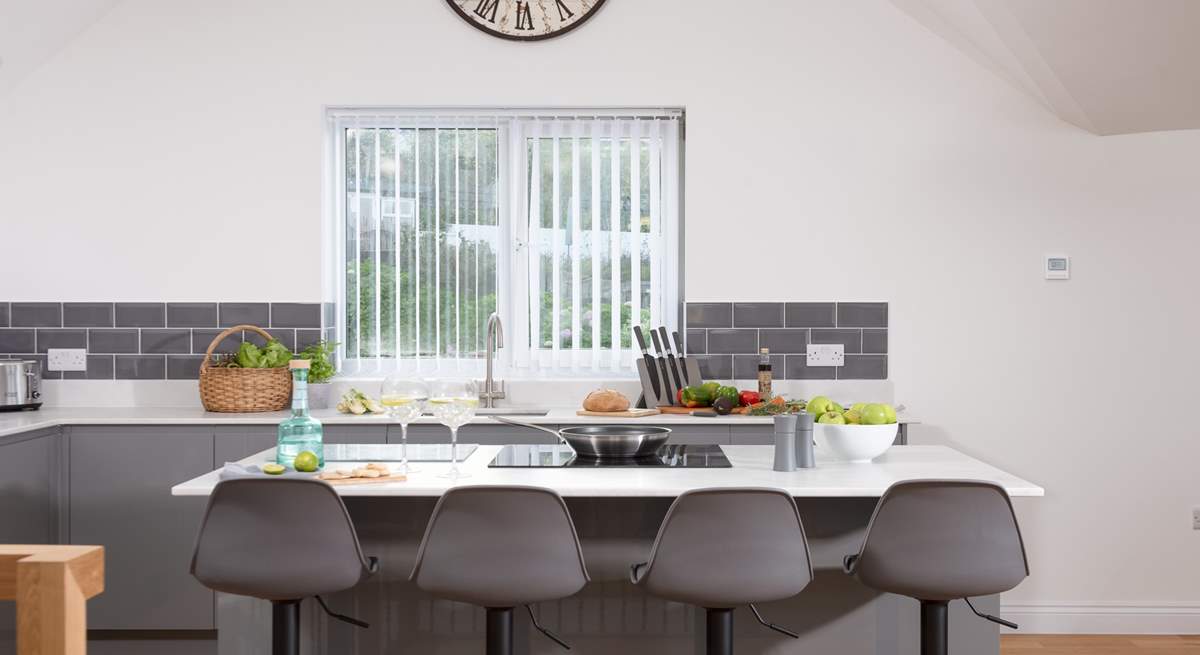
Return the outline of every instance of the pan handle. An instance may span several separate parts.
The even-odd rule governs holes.
[[[526,423],[493,414],[490,418],[498,422],[518,427],[528,428],[542,431],[553,435],[563,444],[570,445],[561,435],[559,431],[534,424]]]

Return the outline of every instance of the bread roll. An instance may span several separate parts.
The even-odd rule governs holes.
[[[601,389],[592,392],[586,397],[583,403],[583,408],[588,411],[605,412],[619,412],[628,410],[630,406],[630,401],[626,396],[617,391],[609,389]]]

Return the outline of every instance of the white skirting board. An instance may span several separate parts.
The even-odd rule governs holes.
[[[1020,625],[1019,633],[1034,634],[1156,634],[1185,635],[1200,634],[1200,602],[1181,601],[1138,603],[1110,602],[1037,603],[1001,603],[1001,616]],[[1002,634],[1013,634],[1013,632],[1002,628]]]

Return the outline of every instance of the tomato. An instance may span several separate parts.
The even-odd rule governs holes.
[[[758,392],[749,390],[742,390],[739,395],[739,402],[741,406],[749,406],[761,402],[761,397]]]

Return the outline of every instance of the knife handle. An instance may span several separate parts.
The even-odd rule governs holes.
[[[664,354],[659,338],[657,331],[651,330],[650,334],[652,339],[655,350],[659,356]]]
[[[672,334],[675,345],[676,350],[678,355],[682,356],[686,356],[683,344],[678,331],[674,331]]]
[[[643,354],[649,354],[647,344],[640,325],[634,325],[632,329],[636,340]]]

